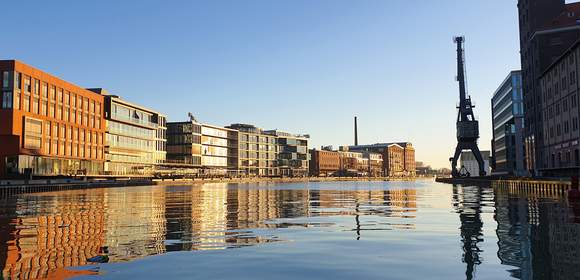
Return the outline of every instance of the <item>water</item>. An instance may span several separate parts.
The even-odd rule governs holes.
[[[4,279],[33,279],[38,278],[61,279],[73,277],[126,279],[130,278],[239,279],[580,279],[580,218],[578,205],[568,203],[565,198],[534,193],[510,193],[506,190],[440,184],[429,181],[411,182],[361,182],[278,184],[208,184],[192,186],[152,186],[83,190],[21,195],[8,201],[0,202],[0,263]],[[88,263],[86,259],[98,255],[108,255],[109,263]]]

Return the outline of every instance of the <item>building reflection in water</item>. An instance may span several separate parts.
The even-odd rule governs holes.
[[[463,186],[453,185],[453,205],[459,216],[461,224],[460,227],[460,232],[463,252],[462,256],[462,260],[466,265],[466,272],[465,270],[466,279],[473,279],[475,275],[476,266],[482,263],[480,256],[481,251],[478,244],[484,241],[482,232],[483,224],[481,217],[483,192],[482,188],[475,186]]]
[[[96,274],[92,271],[72,270],[66,268],[87,265],[86,259],[107,251],[111,262],[127,261],[170,251],[208,250],[241,247],[280,240],[269,229],[291,227],[327,226],[307,217],[336,216],[353,216],[352,231],[356,233],[353,238],[360,239],[365,230],[396,229],[414,229],[414,224],[408,220],[415,217],[416,207],[416,189],[355,190],[279,189],[266,185],[244,185],[206,184],[198,186],[163,186],[124,188],[96,189],[25,195],[15,200],[4,202],[0,218],[0,263],[3,267],[2,277],[12,279],[62,279],[84,274]],[[359,221],[366,215],[374,215],[397,218],[387,224],[367,221],[363,224]]]
[[[537,192],[522,192],[514,193],[507,190],[496,190],[496,220],[498,224],[497,232],[499,249],[498,256],[503,263],[514,267],[510,270],[512,278],[521,279],[580,279],[580,225],[577,218],[578,202],[569,202],[563,197]]]
[[[483,209],[494,209],[494,217],[497,224],[496,233],[498,240],[498,248],[497,255],[502,264],[508,266],[507,270],[513,279],[580,279],[580,225],[574,213],[577,206],[566,201],[564,197],[540,192],[520,192],[514,193],[505,189],[494,189],[459,185],[453,187],[453,205],[460,218],[460,231],[463,253],[462,260],[466,265],[466,279],[476,279],[476,268],[485,261],[481,258],[481,242],[484,242],[482,230],[484,226],[481,217]]]

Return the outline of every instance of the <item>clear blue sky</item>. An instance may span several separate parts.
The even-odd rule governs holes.
[[[251,123],[264,128],[311,134],[312,146],[353,144],[352,117],[359,115],[359,143],[411,141],[417,148],[417,159],[437,167],[446,167],[455,145],[455,105],[458,100],[455,53],[452,37],[457,34],[466,35],[468,89],[477,105],[476,111],[481,123],[481,149],[489,149],[491,136],[490,101],[492,93],[509,72],[520,67],[516,0],[431,0],[375,0],[198,1],[9,1],[3,4],[1,32],[0,59],[17,59],[84,87],[102,87],[128,100],[166,113],[171,121],[185,120],[190,111],[201,121],[221,125],[239,122]]]

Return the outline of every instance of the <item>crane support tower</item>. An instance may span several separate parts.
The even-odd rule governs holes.
[[[478,121],[475,119],[473,111],[474,105],[472,105],[470,96],[467,95],[465,76],[465,58],[463,45],[465,40],[465,37],[455,37],[454,40],[457,46],[457,80],[459,84],[459,94],[460,100],[458,108],[458,115],[456,124],[457,132],[457,144],[454,156],[450,158],[453,177],[462,177],[469,176],[469,173],[464,174],[457,169],[457,161],[463,150],[471,150],[478,163],[479,169],[479,176],[485,176],[484,161],[477,145],[477,141],[479,137]]]

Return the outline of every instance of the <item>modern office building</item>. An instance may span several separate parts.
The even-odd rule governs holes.
[[[328,150],[321,149],[323,150],[310,149],[310,160],[309,164],[310,172],[310,176],[316,176],[323,177],[334,176],[338,175],[341,167],[341,157],[339,152]]]
[[[492,114],[492,173],[498,175],[512,175],[521,176],[528,175],[525,167],[523,130],[524,128],[524,114],[521,75],[521,71],[511,71],[494,93],[491,100]]]
[[[308,147],[309,135],[303,135],[293,134],[277,130],[264,131],[265,134],[275,136],[277,141],[277,146],[278,156],[276,164],[279,176],[288,177],[301,177],[308,176],[309,170],[309,156]]]
[[[166,165],[173,168],[187,169],[189,175],[198,175],[201,167],[202,159],[201,129],[202,125],[193,120],[189,121],[181,122],[167,122],[167,156]]]
[[[544,115],[542,111],[545,102],[538,78],[553,61],[564,53],[580,36],[580,26],[577,22],[580,18],[580,3],[574,3],[566,4],[564,0],[518,0],[520,36],[520,49],[522,72],[522,77],[525,117],[524,143],[526,151],[526,167],[533,175],[540,175],[543,169],[548,168],[544,159],[551,156],[551,151],[549,147],[545,147],[544,143],[545,135],[550,131],[545,131],[543,123]]]
[[[211,176],[237,175],[237,168],[239,167],[233,165],[237,160],[238,149],[237,144],[238,133],[237,130],[206,124],[201,124],[201,133],[202,155],[201,162],[203,174]],[[233,158],[234,160],[227,160]]]
[[[90,90],[105,97],[106,140],[105,153],[105,161],[104,170],[106,175],[125,176],[132,176],[136,175],[147,176],[151,176],[155,171],[156,165],[165,161],[166,155],[166,117],[159,113],[150,109],[128,102],[115,95],[110,94],[105,90],[100,88],[90,89]]]
[[[28,171],[35,175],[46,176],[79,174],[97,175],[103,173],[104,161],[104,141],[105,129],[103,96],[82,88],[18,61],[12,60],[0,60],[0,90],[2,101],[0,112],[0,177],[18,176]]]
[[[563,176],[578,175],[580,171],[580,143],[579,115],[578,97],[580,90],[578,78],[580,51],[580,39],[540,75],[540,83],[544,101],[541,105],[541,111],[543,115],[543,156],[538,160],[543,163],[541,170],[544,176]]]
[[[366,145],[349,146],[349,151],[370,152],[377,153],[382,156],[383,168],[382,172],[384,176],[393,177],[412,177],[416,175],[415,158],[415,150],[411,143],[407,142],[400,142],[396,143],[381,143]]]
[[[463,151],[460,156],[460,167],[461,165],[460,173],[464,172],[463,170],[467,171],[472,176],[478,176],[479,172],[479,166],[477,161],[472,151]],[[484,160],[484,169],[487,174],[491,174],[490,162],[489,161],[490,155],[490,151],[481,151],[481,155]]]
[[[278,176],[278,170],[276,166],[277,157],[278,157],[276,136],[264,133],[262,129],[258,128],[253,125],[247,124],[233,124],[226,127],[237,131],[239,136],[238,139],[238,157],[236,158],[237,168],[240,176]]]

